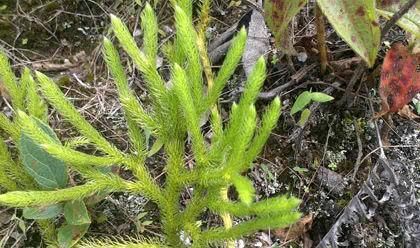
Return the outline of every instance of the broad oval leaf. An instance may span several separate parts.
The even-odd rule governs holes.
[[[59,247],[62,248],[69,248],[74,246],[85,234],[88,230],[89,228],[89,224],[76,226],[74,225],[68,225],[66,224],[64,225],[58,229],[57,240],[58,238]]]
[[[347,43],[370,67],[374,64],[380,44],[380,28],[376,18],[375,0],[318,0],[317,2],[320,8],[336,31]]]
[[[311,101],[311,92],[307,91],[304,91],[298,96],[295,102],[292,107],[291,112],[290,114],[293,115],[298,112],[304,109]]]
[[[264,10],[266,22],[273,34],[276,42],[276,46],[284,52],[288,54],[294,53],[294,50],[290,41],[289,33],[288,29],[289,25],[293,18],[306,4],[306,0],[264,0]]]
[[[39,207],[32,207],[24,208],[23,211],[23,217],[27,219],[49,219],[53,218],[57,216],[63,212],[63,208],[62,204],[56,204],[47,206]]]
[[[335,98],[327,94],[320,92],[314,92],[312,93],[311,94],[311,99],[312,101],[321,103],[331,101]]]
[[[64,206],[64,216],[68,224],[73,225],[79,225],[90,224],[91,222],[85,203],[81,200],[75,200],[73,201],[68,201]]]
[[[62,188],[67,185],[67,169],[65,163],[57,159],[49,154],[44,150],[33,140],[26,134],[22,131],[19,144],[19,149],[22,159],[24,167],[40,186],[45,189],[53,189]],[[51,137],[58,143],[60,143],[53,130],[41,121],[33,117],[34,122],[47,134]]]

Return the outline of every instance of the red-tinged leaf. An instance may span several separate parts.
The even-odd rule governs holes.
[[[64,224],[63,226],[58,229],[57,240],[58,238],[59,248],[70,248],[72,247],[85,235],[89,228],[89,224],[83,225],[77,225],[79,226]]]
[[[303,217],[294,224],[288,227],[275,230],[274,231],[274,235],[280,238],[284,241],[288,241],[295,240],[299,238],[304,236],[307,232],[311,230],[313,221],[315,216],[311,213]]]
[[[277,47],[287,54],[292,54],[294,50],[290,41],[289,33],[288,28],[289,24],[293,18],[303,7],[306,3],[306,0],[265,0],[264,3],[265,18],[268,26],[273,33],[275,38]]]
[[[90,224],[91,222],[85,203],[81,200],[74,200],[72,201],[68,201],[64,206],[64,216],[68,224],[73,225],[79,225]]]
[[[413,97],[420,91],[420,73],[419,69],[420,57],[420,53],[415,54],[411,54],[406,47],[399,43],[395,43],[387,53],[382,66],[381,79],[379,90],[379,92],[382,102],[382,108],[379,117],[390,112],[394,113],[397,112],[410,102]]]

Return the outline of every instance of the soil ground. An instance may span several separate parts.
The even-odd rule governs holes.
[[[315,31],[315,26],[312,18],[313,2],[294,19],[294,44],[308,57],[304,61],[296,57],[292,58],[293,67],[297,70],[316,65],[301,77],[300,83],[292,85],[280,93],[283,104],[282,118],[256,163],[256,168],[248,172],[258,191],[258,198],[264,198],[281,194],[291,194],[303,200],[300,209],[306,218],[302,222],[300,227],[290,230],[272,230],[268,232],[260,232],[237,241],[237,247],[311,247],[316,245],[329,230],[350,200],[359,190],[378,158],[379,154],[377,137],[370,102],[378,112],[380,100],[377,94],[378,76],[373,70],[369,71],[355,91],[352,107],[342,106],[337,103],[343,96],[344,89],[359,61],[351,50],[331,28],[327,29],[327,42],[331,67],[328,76],[319,76]],[[30,0],[26,1],[4,0],[0,4],[0,48],[6,51],[18,72],[25,66],[46,72],[55,79],[62,89],[78,108],[104,135],[121,149],[128,149],[126,127],[113,83],[106,71],[101,56],[101,42],[103,35],[109,35],[109,14],[112,13],[122,18],[140,41],[139,25],[138,21],[141,8],[132,1],[82,0],[42,1]],[[129,235],[162,236],[154,204],[141,196],[122,194],[111,194],[90,210],[95,220],[87,237],[100,237],[118,235]],[[386,149],[388,158],[410,165],[413,170],[411,177],[417,184],[417,199],[420,199],[419,185],[420,175],[420,123],[394,115],[394,125],[389,138],[391,146]],[[402,241],[403,229],[396,223],[388,223],[387,229],[377,220],[366,220],[353,227],[351,231],[345,231],[349,247],[404,247]],[[0,236],[4,247],[39,247],[41,242],[38,231],[31,222],[21,223],[19,210],[0,208]],[[213,18],[209,33],[210,41],[244,17],[254,6],[247,1],[220,1],[213,1],[212,14]],[[305,90],[322,91],[328,88],[337,101],[320,105],[304,129],[299,128],[295,117],[290,116],[290,108],[299,93]],[[273,45],[267,57],[269,63],[269,75],[263,90],[267,92],[290,81],[295,74],[285,59],[278,59]],[[50,115],[50,123],[64,141],[78,134],[54,110]],[[161,1],[158,5],[159,20],[163,38],[169,37],[172,31],[170,10],[168,1]],[[245,77],[241,67],[225,92],[222,107],[228,112],[239,86]],[[128,62],[127,69],[132,76],[131,83],[140,99],[147,99],[144,82],[137,78]],[[162,172],[162,155],[158,154],[148,161],[148,166],[158,178]],[[405,34],[395,27],[386,38],[387,44],[397,41],[405,41]],[[353,181],[352,177],[357,159],[361,154],[361,163]],[[10,110],[0,97],[0,109],[10,115]],[[211,215],[207,217],[208,224],[221,221]],[[378,57],[377,65],[381,65],[386,45]],[[320,170],[327,171],[330,179],[320,177]],[[262,110],[267,101],[261,100],[257,109]],[[391,210],[383,209],[382,216],[389,215]],[[154,221],[146,226],[139,224],[146,220]],[[327,182],[331,179],[338,183],[332,185]],[[387,124],[380,118],[380,126]],[[333,83],[339,83],[334,88],[329,87]],[[130,177],[130,173],[122,172],[124,176]],[[367,80],[372,73],[374,80]]]

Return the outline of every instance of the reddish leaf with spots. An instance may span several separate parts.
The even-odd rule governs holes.
[[[382,107],[379,116],[389,113],[393,113],[397,112],[410,102],[415,95],[420,91],[420,73],[419,69],[420,57],[420,53],[415,54],[411,54],[406,47],[399,43],[395,43],[387,53],[382,66],[381,79],[379,90],[379,92],[382,102]]]
[[[294,48],[293,48],[288,28],[290,23],[295,15],[305,6],[307,0],[264,0],[264,7],[266,23],[273,33],[275,38],[277,47],[281,50],[287,54],[294,54],[295,52]]]

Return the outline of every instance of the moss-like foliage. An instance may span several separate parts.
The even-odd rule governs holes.
[[[35,188],[18,188],[11,178],[14,163],[2,142],[0,147],[1,165],[7,173],[0,172],[1,186],[10,192],[0,195],[0,204],[17,207],[29,207],[44,206],[66,201],[85,198],[98,192],[126,192],[143,195],[156,203],[159,208],[165,239],[158,242],[152,241],[141,245],[142,241],[133,238],[125,241],[118,239],[81,242],[80,247],[185,247],[181,236],[188,236],[193,242],[192,247],[205,247],[210,244],[233,240],[261,229],[284,227],[295,222],[300,216],[296,209],[300,202],[297,198],[282,196],[256,202],[253,182],[243,174],[253,166],[253,162],[262,149],[279,118],[281,110],[279,98],[271,102],[259,119],[254,104],[266,76],[266,65],[263,58],[259,59],[246,83],[240,102],[233,104],[228,123],[223,124],[217,106],[217,101],[224,87],[238,65],[246,43],[246,32],[243,28],[235,37],[223,64],[216,74],[210,69],[205,48],[204,35],[193,26],[191,5],[186,1],[173,1],[177,34],[172,43],[164,46],[171,72],[171,82],[166,82],[159,73],[156,64],[158,52],[158,30],[157,19],[151,6],[147,4],[141,18],[145,41],[141,50],[122,21],[115,16],[111,16],[112,29],[121,46],[144,77],[151,99],[151,106],[144,107],[130,88],[117,50],[108,38],[104,38],[103,51],[109,70],[115,81],[127,124],[131,147],[130,152],[123,152],[110,143],[82,116],[51,79],[36,71],[38,85],[49,104],[79,131],[86,141],[96,146],[105,155],[95,156],[74,150],[72,146],[54,142],[40,129],[32,115],[45,118],[44,111],[38,111],[42,101],[31,94],[32,99],[26,103],[31,105],[26,112],[22,94],[17,88],[22,87],[16,81],[7,64],[3,60],[1,74],[12,97],[18,126],[16,131],[7,118],[0,116],[0,126],[12,137],[17,137],[22,131],[50,154],[65,163],[85,178],[85,184],[51,191],[39,191]],[[146,131],[162,144],[166,157],[164,186],[160,185],[154,180],[144,163],[148,154],[145,135]],[[225,219],[225,226],[208,228],[198,225],[203,213],[209,210]],[[133,171],[136,180],[128,181],[115,174],[103,172],[102,167],[117,165]],[[210,114],[212,137],[208,140],[203,136],[201,121]],[[187,186],[195,190],[184,207],[180,205],[180,195]],[[238,200],[229,200],[223,192],[233,186],[239,194]],[[246,217],[246,221],[233,225],[227,221],[232,217]],[[186,167],[186,154],[193,158],[193,168]]]

